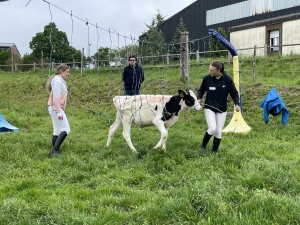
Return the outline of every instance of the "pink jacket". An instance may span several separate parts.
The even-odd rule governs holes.
[[[48,102],[48,106],[50,106],[52,105],[55,112],[59,114],[61,112],[61,108],[64,110],[66,106],[67,99],[67,95],[68,91],[67,90],[67,86],[65,81],[61,76],[57,75],[53,77],[53,78],[51,81],[51,91]]]

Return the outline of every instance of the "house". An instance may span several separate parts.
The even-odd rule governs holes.
[[[298,28],[300,24],[300,0],[213,0],[197,0],[168,19],[163,22],[158,28],[163,32],[166,42],[170,43],[174,36],[177,27],[181,18],[189,34],[189,40],[194,40],[191,47],[200,51],[209,51],[209,46],[208,29],[214,29],[223,28],[226,34],[226,39],[231,42],[236,49],[249,48],[253,48],[255,44],[258,47],[269,46],[267,49],[269,55],[275,52],[284,54],[295,53],[300,53],[300,46],[281,47],[280,45],[300,44],[300,37]],[[253,49],[241,52],[244,54],[253,54]],[[261,54],[264,49],[259,49],[257,54]]]
[[[253,49],[252,49],[255,45],[258,47],[256,51],[256,55],[263,56],[264,54],[265,48],[261,48],[266,44],[268,55],[271,55],[275,53],[279,53],[283,55],[292,54],[300,54],[300,33],[299,29],[300,25],[300,13],[295,13],[289,15],[281,16],[259,21],[238,26],[229,28],[230,36],[230,41],[235,47],[239,49],[244,49],[239,51],[239,55],[249,56],[253,54]]]
[[[3,51],[8,51],[12,53],[19,58],[21,58],[21,55],[19,51],[14,43],[1,43],[0,41],[0,52]]]

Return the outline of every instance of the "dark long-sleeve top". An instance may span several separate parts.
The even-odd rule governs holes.
[[[227,110],[227,98],[229,93],[230,95],[233,100],[235,105],[240,105],[239,95],[234,83],[231,77],[229,76],[224,72],[223,72],[221,78],[217,79],[209,74],[204,77],[197,93],[197,98],[201,100],[206,91],[206,98],[204,104],[204,108],[209,109],[210,109],[215,112],[226,112]]]
[[[144,80],[144,75],[143,71],[141,67],[137,65],[134,66],[136,67],[132,67],[129,65],[124,68],[122,75],[122,81],[124,82],[124,86],[125,90],[140,90],[141,86],[141,84]]]

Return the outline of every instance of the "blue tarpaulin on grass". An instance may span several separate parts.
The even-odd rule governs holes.
[[[0,132],[18,132],[19,130],[19,128],[18,128],[14,126],[13,126],[5,120],[1,113],[0,114]]]

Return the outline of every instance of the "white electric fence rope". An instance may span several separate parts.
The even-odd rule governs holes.
[[[151,92],[153,88],[152,84],[154,79],[152,74],[154,74],[156,65],[162,62],[162,69],[158,65],[158,72],[157,76],[160,81],[159,84],[162,96],[164,96],[167,88],[166,83],[168,76],[169,68],[165,64],[165,60],[164,53],[169,55],[171,48],[182,44],[180,43],[162,43],[152,42],[145,40],[137,40],[131,36],[129,37],[119,34],[118,32],[105,29],[91,23],[86,19],[82,19],[72,13],[70,13],[58,7],[47,1],[43,0],[48,5],[51,18],[50,45],[51,45],[50,62],[52,63],[53,46],[52,37],[52,17],[51,6],[52,6],[70,15],[72,22],[71,47],[73,44],[73,34],[74,24],[73,17],[82,21],[87,25],[88,47],[88,56],[90,59],[90,33],[89,26],[95,26],[97,33],[97,63],[95,63],[98,84],[97,103],[101,113],[100,90],[101,92],[100,83],[100,79],[99,75],[100,71],[99,52],[98,53],[99,48],[98,44],[99,40],[99,29],[108,32],[110,40],[110,50],[112,53],[112,33],[118,36],[118,53],[116,63],[120,61],[121,57],[119,49],[119,38],[123,37],[125,41],[125,48],[129,51],[125,52],[123,57],[127,62],[127,56],[133,54],[140,58],[147,53],[157,57],[151,57],[150,60],[145,58],[141,58],[140,61],[147,62],[152,65],[150,70],[146,70],[147,76],[146,81],[150,86],[144,85],[146,93]],[[189,41],[187,43],[191,52],[193,46],[197,43],[199,51],[200,45],[200,41],[203,41],[204,51],[204,57],[199,57],[204,63],[208,63],[205,60],[205,51],[206,47],[205,45],[207,38],[210,47],[210,40],[211,36],[206,36],[206,37]],[[91,106],[91,97],[90,63],[88,66],[88,81],[87,85],[88,93],[87,103],[89,112],[92,111]],[[110,67],[110,85],[107,98],[112,99],[112,88],[113,74],[111,66],[109,65],[112,60],[109,55],[109,60],[108,64]],[[195,85],[193,85],[190,74],[187,74],[187,68],[182,68],[187,78],[189,89],[195,91]],[[74,78],[73,77],[70,92],[71,100],[73,96],[72,92]],[[74,50],[72,46],[72,53],[73,67],[74,65]],[[131,39],[131,45],[127,46],[127,39]],[[198,74],[201,69],[201,63],[198,63]],[[180,55],[178,58],[180,65],[182,65]],[[190,66],[190,59],[188,59],[188,66]],[[112,103],[111,101],[109,113],[111,110]],[[50,65],[49,67],[49,77],[50,75]],[[110,122],[110,112],[108,116]],[[236,84],[237,88],[241,85]],[[120,88],[118,93],[121,94]],[[72,103],[72,107],[76,106]]]

